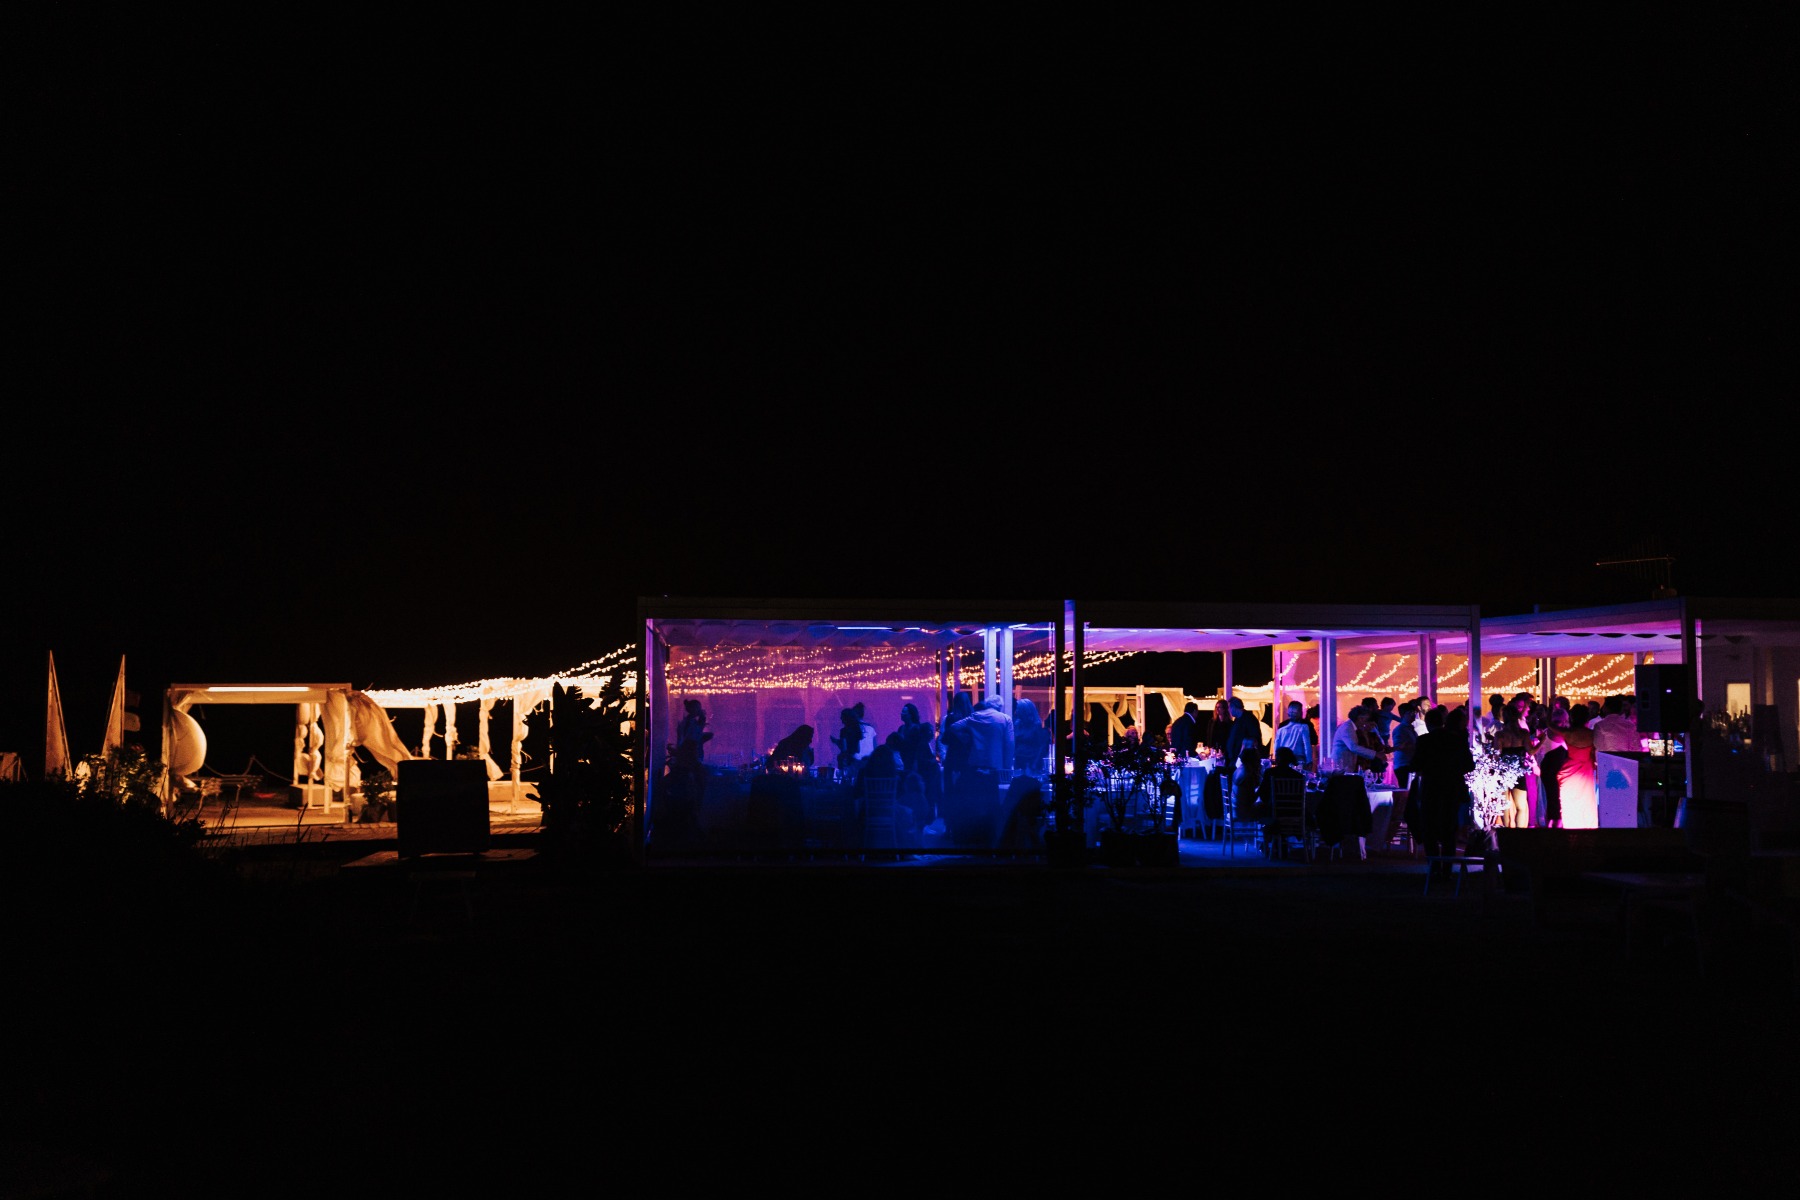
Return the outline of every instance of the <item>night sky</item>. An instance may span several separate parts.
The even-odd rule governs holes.
[[[56,653],[73,752],[95,751],[120,655],[150,728],[168,681],[334,681],[389,688],[557,671],[626,642],[639,595],[1120,597],[1478,603],[1488,612],[1649,598],[1654,575],[1596,561],[1668,555],[1679,592],[1793,596],[1794,98],[1774,34],[1746,17],[1689,15],[1670,28],[1190,30],[1028,31],[979,48],[969,30],[385,24],[316,26],[254,14],[209,20],[27,3],[4,15],[9,227],[3,748],[41,764],[45,652]]]

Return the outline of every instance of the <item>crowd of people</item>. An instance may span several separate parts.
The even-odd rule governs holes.
[[[897,779],[899,834],[916,843],[938,834],[960,844],[989,845],[1005,837],[1014,778],[1042,779],[1053,734],[1051,726],[1019,685],[1009,705],[1001,694],[978,699],[966,690],[953,693],[942,724],[926,720],[912,701],[899,706],[896,726],[883,737],[861,701],[840,711],[838,731],[830,735],[829,776],[860,799],[873,779]],[[807,776],[819,765],[813,724],[801,724],[777,743],[763,760],[763,774]]]
[[[1500,827],[1596,825],[1598,812],[1597,753],[1641,750],[1633,696],[1619,693],[1591,706],[1554,695],[1547,704],[1521,693],[1490,696],[1488,710],[1471,723],[1468,707],[1437,704],[1424,695],[1409,699],[1365,697],[1346,712],[1328,737],[1321,737],[1318,708],[1290,701],[1266,746],[1260,734],[1265,727],[1235,697],[1217,702],[1208,728],[1199,730],[1199,707],[1191,702],[1169,731],[1169,745],[1184,752],[1202,745],[1221,755],[1226,766],[1208,797],[1209,817],[1218,819],[1227,804],[1238,821],[1268,823],[1272,780],[1289,774],[1368,773],[1408,790],[1408,828],[1431,856],[1452,855],[1475,831],[1467,781],[1478,750],[1513,758],[1519,777],[1496,824]],[[1528,780],[1538,778],[1538,807],[1533,811]]]
[[[1127,717],[1122,740],[1160,745],[1184,756],[1211,751],[1227,765],[1207,802],[1229,804],[1239,820],[1267,820],[1270,778],[1326,772],[1370,772],[1410,791],[1408,827],[1431,855],[1451,855],[1471,831],[1467,778],[1477,752],[1494,752],[1520,767],[1497,824],[1509,828],[1595,824],[1597,752],[1641,750],[1632,695],[1613,695],[1592,706],[1555,695],[1546,704],[1522,693],[1489,696],[1487,710],[1472,720],[1466,705],[1447,707],[1421,695],[1410,699],[1363,697],[1325,737],[1319,727],[1320,708],[1290,700],[1272,730],[1273,712],[1253,713],[1238,696],[1218,700],[1209,717],[1191,700],[1174,721],[1143,728]],[[900,705],[895,728],[882,739],[862,702],[843,709],[830,740],[835,780],[860,790],[863,779],[893,776],[908,785],[904,832],[920,839],[937,832],[960,844],[991,844],[1004,833],[1014,782],[1041,779],[1053,743],[1069,754],[1073,736],[1093,737],[1087,729],[1057,731],[1018,686],[1011,701],[956,691],[941,725],[924,719],[913,702]],[[705,713],[698,701],[688,699],[669,759],[674,798],[682,799],[704,786]],[[811,773],[817,762],[814,725],[802,723],[770,749],[764,771]],[[1539,779],[1537,809],[1533,813],[1527,779]],[[676,804],[677,815],[694,806]]]

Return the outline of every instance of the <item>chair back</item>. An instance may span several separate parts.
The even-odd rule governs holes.
[[[896,776],[864,776],[863,781],[863,848],[873,850],[893,851],[898,848],[896,821],[896,805],[900,779]]]
[[[1303,779],[1276,777],[1270,780],[1270,817],[1271,839],[1275,845],[1285,847],[1287,839],[1297,839],[1304,846],[1311,846],[1305,823],[1305,784]]]
[[[896,823],[898,832],[903,835],[910,834],[916,839],[935,817],[924,779],[917,771],[905,773],[900,781],[896,799]],[[899,812],[902,807],[911,813],[911,828],[903,827],[904,815]]]

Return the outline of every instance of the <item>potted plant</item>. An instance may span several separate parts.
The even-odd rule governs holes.
[[[1087,806],[1102,802],[1104,792],[1100,778],[1096,773],[1079,782],[1073,774],[1060,771],[1050,777],[1047,795],[1047,808],[1051,818],[1051,825],[1044,835],[1045,857],[1051,866],[1083,866],[1089,861],[1089,851],[1085,823]]]
[[[552,691],[552,735],[554,768],[539,790],[547,850],[566,862],[622,865],[637,859],[633,822],[638,810],[635,765],[635,702],[618,671],[594,688],[571,689],[558,685]]]
[[[360,786],[361,808],[355,816],[358,823],[374,823],[394,820],[394,804],[395,796],[394,781],[385,768],[377,767],[374,771],[363,775]]]
[[[1110,826],[1101,833],[1102,859],[1110,865],[1176,865],[1179,860],[1178,832],[1164,829],[1161,817],[1166,785],[1180,786],[1175,781],[1175,768],[1167,762],[1165,750],[1153,744],[1128,740],[1101,753],[1097,760],[1101,778],[1098,787],[1099,799],[1104,806]],[[1150,824],[1143,822],[1146,808],[1156,816]]]

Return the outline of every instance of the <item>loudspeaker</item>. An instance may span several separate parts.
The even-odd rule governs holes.
[[[1690,698],[1692,691],[1692,676],[1686,664],[1648,664],[1635,667],[1635,718],[1638,731],[1667,734],[1687,732],[1691,723]]]
[[[479,853],[490,847],[490,830],[486,764],[480,759],[437,760],[419,759],[399,762],[396,785],[396,814],[398,854],[402,859],[430,853]]]

